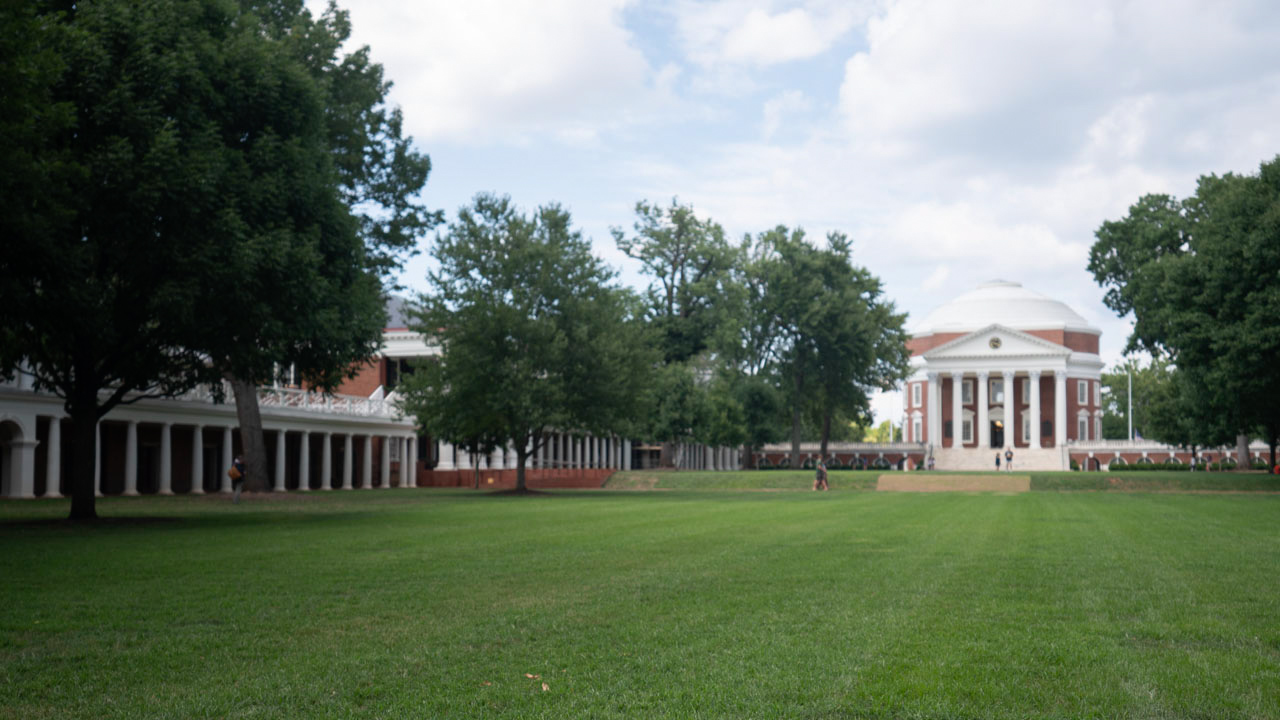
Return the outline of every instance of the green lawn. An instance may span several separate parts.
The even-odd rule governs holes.
[[[39,519],[65,515],[66,501],[0,502],[0,717],[593,717],[873,717],[1242,717],[1280,717],[1280,495],[1025,492],[1017,495],[844,492],[567,492],[521,497],[454,491],[379,490],[254,499],[235,507],[222,498],[110,498],[100,502],[101,515],[130,517],[87,529]]]
[[[1030,475],[1032,490],[1053,491],[1084,491],[1257,492],[1280,492],[1280,477],[1260,472],[1171,472],[1155,470],[1119,472],[1015,472],[1014,475]],[[627,490],[642,489],[696,489],[791,490],[812,489],[814,478],[813,470],[748,470],[731,472],[695,471],[632,471],[615,473],[606,483],[606,488]],[[832,490],[874,490],[880,474],[902,474],[874,471],[830,471],[829,483]],[[991,472],[963,472],[937,471],[941,474],[991,475]]]

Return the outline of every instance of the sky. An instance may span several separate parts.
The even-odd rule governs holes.
[[[915,323],[939,305],[989,279],[1006,279],[1065,302],[1102,331],[1101,354],[1108,366],[1119,360],[1131,323],[1108,310],[1086,266],[1094,232],[1105,220],[1118,219],[1145,193],[1191,194],[1201,174],[1251,173],[1280,151],[1280,4],[1265,1],[911,0],[772,2],[768,0],[466,0],[344,0],[354,27],[348,50],[367,44],[393,84],[389,99],[403,110],[406,131],[434,163],[423,197],[450,218],[479,191],[507,194],[526,211],[553,201],[567,208],[600,257],[617,269],[623,282],[642,289],[648,281],[615,246],[609,228],[631,229],[636,201],[682,202],[720,223],[733,239],[782,224],[802,227],[816,240],[837,229],[853,239],[853,260],[883,280],[886,296]],[[410,289],[424,290],[431,236],[400,279]],[[899,418],[902,400],[894,393],[873,400],[878,419]]]

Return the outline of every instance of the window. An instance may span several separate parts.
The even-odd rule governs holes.
[[[970,404],[974,402],[973,397],[973,380],[962,380],[961,387],[962,385],[962,404]]]
[[[1021,434],[1022,443],[1030,443],[1030,433],[1031,419],[1029,413],[1022,413]]]
[[[1025,406],[1029,404],[1030,394],[1030,378],[1020,378],[1021,392],[1021,400],[1020,404]]]
[[[1087,381],[1083,380],[1077,380],[1076,384],[1077,388],[1078,404],[1083,405],[1087,404]]]
[[[953,421],[948,420],[943,422],[943,434],[945,439],[951,439],[954,437],[953,432]]]
[[[1088,419],[1085,417],[1080,417],[1078,421],[1078,428],[1077,441],[1083,441],[1088,439]]]
[[[918,443],[923,441],[921,427],[921,420],[918,415],[912,419],[912,441]]]
[[[962,427],[962,443],[969,443],[973,441],[973,422],[971,418],[967,418],[963,420]]]
[[[1102,407],[1101,398],[1101,385],[1100,381],[1095,383],[1094,384],[1095,389],[1094,398],[1094,403],[1095,407]]]
[[[912,383],[912,393],[911,395],[913,407],[918,407],[922,404],[921,399],[921,383]]]
[[[990,395],[991,403],[996,404],[1004,404],[1004,388],[1002,379],[992,379],[989,381],[990,385]]]
[[[1100,417],[1095,417],[1094,422],[1094,439],[1097,440],[1103,439],[1101,437],[1101,422],[1102,422]]]

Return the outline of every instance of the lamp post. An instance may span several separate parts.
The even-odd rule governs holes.
[[[1133,439],[1133,424],[1132,383],[1132,367],[1130,363],[1127,368],[1128,374],[1128,410],[1127,414],[1128,422],[1128,437],[1131,442]]]

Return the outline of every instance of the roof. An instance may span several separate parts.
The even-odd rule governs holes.
[[[996,324],[1016,330],[1070,330],[1100,335],[1100,330],[1089,325],[1085,319],[1064,303],[1023,287],[1020,283],[1001,280],[993,280],[984,283],[933,310],[911,329],[911,334],[916,337],[942,333],[968,333]]]
[[[408,312],[411,305],[411,301],[401,296],[389,294],[386,299],[385,307],[388,317],[385,329],[403,329],[408,327]]]

